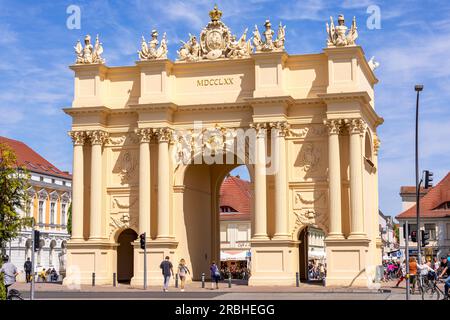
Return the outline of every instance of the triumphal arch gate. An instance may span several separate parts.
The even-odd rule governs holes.
[[[327,47],[317,54],[288,54],[285,50],[285,25],[274,26],[268,21],[248,35],[246,28],[241,36],[235,36],[222,20],[222,12],[215,7],[210,13],[210,21],[198,36],[190,35],[177,52],[177,61],[168,60],[166,35],[153,30],[150,41],[142,40],[138,61],[132,66],[108,67],[102,57],[103,47],[98,37],[92,45],[90,36],[76,45],[77,63],[70,67],[75,73],[75,93],[72,107],[64,110],[73,120],[71,135],[74,144],[72,238],[68,246],[68,283],[76,276],[81,283],[90,283],[94,272],[96,284],[112,284],[114,273],[119,280],[130,280],[132,285],[142,285],[144,276],[144,255],[136,235],[146,233],[148,274],[149,285],[160,285],[162,281],[160,262],[168,255],[175,266],[181,257],[186,260],[196,281],[203,272],[209,277],[209,263],[220,260],[219,188],[227,172],[240,165],[247,165],[253,193],[250,285],[294,285],[302,261],[299,257],[300,233],[305,227],[312,226],[322,229],[326,233],[327,285],[366,285],[370,269],[381,262],[380,239],[378,229],[377,126],[383,122],[374,109],[375,62],[366,60],[362,48],[355,43],[357,37],[356,20],[347,28],[341,15],[336,26],[331,20],[324,33]]]

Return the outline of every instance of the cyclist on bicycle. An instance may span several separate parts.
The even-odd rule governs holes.
[[[444,289],[445,289],[444,295],[444,299],[448,300],[448,296],[450,285],[450,270],[448,266],[448,259],[446,256],[442,256],[441,259],[441,265],[440,263],[441,270],[442,270],[440,275],[439,278],[443,278],[445,283]]]

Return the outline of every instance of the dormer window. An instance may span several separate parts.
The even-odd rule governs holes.
[[[443,203],[438,206],[434,209],[432,210],[450,210],[450,201],[447,201]]]
[[[238,211],[233,208],[229,206],[221,206],[220,209],[222,213],[229,213],[236,212]]]

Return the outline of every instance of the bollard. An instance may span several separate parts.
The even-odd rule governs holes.
[[[113,286],[116,287],[116,273],[113,273]]]
[[[92,286],[95,286],[95,272],[93,272],[92,275]]]
[[[178,278],[178,273],[176,273],[175,278],[175,288],[178,288],[178,282],[179,276]]]
[[[300,272],[296,272],[296,287],[299,287],[300,282],[299,273]]]
[[[228,284],[228,288],[231,288],[232,284],[232,281],[231,272],[229,273]]]
[[[202,288],[205,288],[205,273],[203,273],[201,274]]]

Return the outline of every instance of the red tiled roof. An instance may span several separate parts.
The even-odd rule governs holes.
[[[433,218],[450,217],[450,209],[435,209],[440,205],[445,202],[450,201],[450,171],[436,186],[431,188],[420,200],[420,216],[426,218]],[[416,216],[416,206],[414,205],[397,216],[396,218],[412,218]]]
[[[0,143],[5,144],[15,151],[18,166],[24,166],[31,172],[41,173],[43,174],[60,177],[70,179],[73,177],[67,172],[63,172],[57,168],[28,146],[22,142],[4,137],[0,137]]]
[[[223,216],[225,220],[230,218],[228,217],[235,217],[232,219],[236,219],[240,215],[246,215],[248,220],[250,219],[251,209],[251,202],[252,196],[250,186],[250,182],[243,180],[238,177],[228,176],[223,182],[220,189],[220,197],[219,202],[221,207],[225,206],[230,207],[237,211],[232,213],[221,213],[221,220]]]

